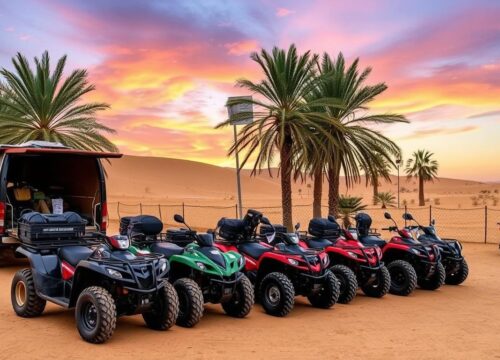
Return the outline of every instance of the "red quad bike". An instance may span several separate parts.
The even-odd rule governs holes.
[[[312,237],[303,232],[300,237],[300,245],[307,248],[320,249],[324,250],[330,258],[331,270],[340,282],[340,291],[339,302],[345,304],[350,302],[355,296],[359,285],[366,295],[378,298],[383,297],[389,290],[391,282],[389,271],[381,260],[382,252],[378,245],[364,245],[355,238],[352,233],[347,230],[343,230],[332,215],[327,218],[314,218],[309,223],[308,232]]]
[[[243,220],[222,218],[217,225],[219,237],[223,239],[217,241],[217,246],[223,251],[236,251],[243,255],[246,261],[245,272],[255,286],[258,299],[267,313],[274,316],[286,316],[293,308],[296,295],[306,296],[312,305],[319,308],[330,308],[337,302],[339,295],[339,284],[332,272],[328,270],[329,259],[326,253],[304,249],[298,245],[299,241],[296,233],[282,234],[285,239],[274,247],[259,240],[256,235],[256,230],[260,223],[272,226],[267,218],[263,217],[262,213],[254,210],[249,210]]]
[[[357,230],[360,242],[366,245],[376,245],[382,247],[383,258],[391,275],[391,286],[390,291],[392,294],[405,296],[410,294],[415,289],[417,284],[423,289],[430,290],[436,290],[444,284],[445,278],[445,270],[440,261],[440,255],[439,248],[434,245],[425,245],[414,239],[406,229],[399,229],[396,223],[388,212],[384,212],[384,217],[389,220],[393,220],[394,226],[382,229],[396,233],[389,242],[382,240],[377,234],[373,234],[369,232],[372,221],[369,215],[364,213],[358,213],[355,218]]]

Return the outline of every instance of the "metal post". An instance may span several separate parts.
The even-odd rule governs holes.
[[[488,215],[487,206],[485,206],[485,232],[484,236],[485,236],[484,241],[485,245],[487,242],[487,237],[488,221]]]
[[[183,201],[182,206],[182,215],[184,219],[185,217],[185,205]]]
[[[161,206],[159,203],[158,207],[160,220],[163,221],[162,219]]]
[[[235,216],[238,217],[238,204],[235,204]]]
[[[120,203],[118,200],[117,207],[117,211],[119,221],[121,219],[120,212]]]
[[[400,169],[399,160],[398,162],[398,179],[397,183],[398,195],[398,210],[400,207]]]
[[[405,205],[404,209],[405,207],[405,213],[409,212],[407,210],[407,205]],[[407,225],[407,221],[405,217],[405,228]]]
[[[432,220],[432,205],[429,205],[429,225],[431,224]]]
[[[235,152],[236,158],[236,165],[237,185],[238,207],[238,216],[241,220],[242,216],[242,207],[241,188],[240,171],[239,154],[237,144],[237,132],[236,125],[233,125],[234,135]]]
[[[143,214],[142,203],[139,203],[140,209],[140,215],[142,215]]]

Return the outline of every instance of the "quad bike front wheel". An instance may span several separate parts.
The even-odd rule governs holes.
[[[457,271],[446,275],[445,283],[449,285],[458,285],[462,283],[467,279],[469,272],[469,268],[467,263],[465,259],[464,258],[461,262],[459,267]]]
[[[417,275],[415,270],[411,264],[406,261],[402,260],[394,260],[387,265],[387,268],[390,274],[391,283],[390,288],[390,293],[396,295],[403,296],[407,296],[412,293],[415,289],[417,284]]]
[[[379,270],[376,275],[377,279],[373,283],[362,286],[362,290],[366,295],[371,297],[380,298],[384,296],[389,292],[391,285],[391,277],[389,271],[386,266],[382,266]]]
[[[266,275],[262,280],[260,284],[260,289],[259,291],[261,304],[266,312],[267,313],[274,316],[283,317],[287,315],[294,307],[295,295],[295,290],[293,285],[289,278],[285,274],[278,272],[273,272]]]
[[[17,271],[13,279],[11,289],[11,301],[14,310],[18,316],[29,318],[39,316],[44,310],[46,305],[46,301],[38,296],[35,289],[35,286],[31,269],[24,269]]]
[[[339,287],[340,294],[338,300],[339,303],[345,304],[349,303],[353,300],[356,295],[358,287],[358,284],[355,273],[348,267],[344,265],[335,265],[330,268],[330,270],[335,276],[339,282],[340,289]]]
[[[164,285],[155,298],[151,308],[147,311],[142,313],[143,319],[148,327],[154,330],[167,330],[175,324],[179,311],[179,300],[175,289],[169,282],[165,280]]]
[[[427,279],[423,278],[418,280],[418,284],[422,289],[429,290],[435,290],[441,287],[445,282],[446,273],[444,267],[441,262],[437,262],[436,268],[434,273],[431,277]]]
[[[320,291],[307,296],[309,301],[314,307],[326,309],[330,308],[338,301],[340,294],[340,286],[339,282],[335,276],[331,271],[327,271],[326,275],[323,280]]]
[[[254,303],[254,292],[253,287],[250,281],[247,277],[243,275],[240,281],[236,286],[235,291],[233,295],[229,301],[222,303],[222,306],[224,310],[228,315],[239,318],[242,318],[247,316],[251,310]]]
[[[180,278],[174,282],[174,287],[177,293],[179,300],[179,311],[176,323],[180,326],[190,328],[196,325],[202,318],[204,310],[204,299],[202,291],[198,284],[193,280],[189,278]]]
[[[113,334],[116,327],[116,305],[110,293],[104,288],[96,286],[92,286],[83,290],[80,294],[77,301],[75,312],[77,327],[81,337],[88,342],[97,344],[106,342]]]

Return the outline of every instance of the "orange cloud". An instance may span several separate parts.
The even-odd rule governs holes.
[[[257,50],[259,47],[259,43],[255,40],[246,40],[238,42],[237,42],[226,44],[225,43],[225,48],[228,49],[228,54],[237,56],[246,55],[252,52]]]

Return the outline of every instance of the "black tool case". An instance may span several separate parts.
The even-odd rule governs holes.
[[[75,240],[83,238],[85,234],[86,221],[81,218],[77,213],[71,212],[66,212],[60,215],[50,214],[43,214],[36,212],[30,212],[21,216],[18,222],[18,234],[20,241],[29,244],[45,243],[48,240]]]

